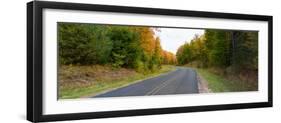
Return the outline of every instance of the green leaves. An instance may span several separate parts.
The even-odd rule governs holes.
[[[200,36],[195,36],[190,43],[186,43],[180,47],[177,52],[177,59],[179,64],[188,64],[193,62],[197,62],[197,67],[217,67],[224,68],[233,67],[237,70],[234,71],[240,71],[243,69],[257,70],[258,62],[258,32],[244,31],[238,31],[218,30],[206,29],[204,35]]]
[[[154,32],[154,28],[146,27],[124,26],[103,25],[87,24],[63,23],[58,23],[59,56],[59,60],[60,64],[66,65],[71,64],[86,65],[101,64],[109,64],[116,68],[124,67],[136,69],[137,71],[144,72],[157,70],[163,64],[172,64],[176,62],[174,55],[163,50],[161,46],[159,38],[155,37]]]
[[[112,48],[112,43],[106,35],[107,27],[100,25],[96,26],[87,24],[78,24],[62,23],[58,23],[59,32],[59,53],[60,63],[63,64],[98,64],[96,63],[102,64],[106,63],[108,59],[110,54],[109,54]]]
[[[120,68],[125,62],[124,63],[124,58],[127,56],[120,54],[119,54],[112,52],[113,59],[112,57],[113,61],[113,64],[112,62],[113,67],[118,68]]]

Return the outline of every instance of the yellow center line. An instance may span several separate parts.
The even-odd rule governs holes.
[[[162,81],[165,83],[163,83],[152,90],[145,94],[147,95],[151,95],[155,94],[161,90],[161,89],[165,87],[172,82],[171,79],[172,81],[175,77],[172,78],[167,80]],[[170,80],[170,81],[169,82],[169,80]]]

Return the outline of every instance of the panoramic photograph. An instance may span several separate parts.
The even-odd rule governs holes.
[[[194,94],[258,91],[258,31],[233,30],[211,29],[202,29],[171,27],[138,26],[128,25],[118,25],[98,24],[57,22],[58,56],[58,99],[100,98],[111,97],[145,96],[162,95]]]

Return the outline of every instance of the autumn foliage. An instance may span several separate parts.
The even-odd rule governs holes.
[[[67,65],[71,64],[78,65],[103,65],[107,64],[111,65],[116,68],[124,67],[125,68],[132,68],[140,72],[147,72],[154,71],[160,68],[162,64],[175,64],[177,61],[175,56],[173,53],[166,51],[162,49],[161,44],[160,38],[155,35],[156,28],[147,27],[127,26],[102,25],[90,24],[59,23],[58,23],[58,27],[59,31],[58,35],[59,49],[59,61],[61,65]]]
[[[178,63],[182,65],[185,64],[196,63],[196,67],[203,68],[210,67],[214,67],[223,69],[231,73],[237,73],[253,71],[257,74],[258,68],[258,32],[254,31],[243,31],[221,30],[207,29],[204,34],[200,36],[196,35],[189,43],[186,43],[179,47],[177,53],[177,57]]]

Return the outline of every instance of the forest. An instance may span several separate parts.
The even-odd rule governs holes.
[[[174,54],[170,52],[163,50],[161,46],[159,37],[155,37],[154,32],[158,29],[149,27],[121,26],[104,25],[84,24],[62,23],[58,23],[59,31],[59,61],[61,65],[88,65],[101,64],[99,65],[109,64],[116,68],[124,67],[125,68],[130,68],[134,69],[139,72],[152,72],[160,68],[162,64],[176,64],[176,58]]]
[[[214,66],[224,68],[231,67],[235,68],[235,71],[240,71],[243,69],[254,70],[258,70],[258,32],[252,32],[235,31],[215,30],[211,30],[206,30],[204,35],[199,36],[195,35],[194,39],[192,39],[190,43],[185,43],[184,45],[180,46],[177,52],[177,58],[179,64],[186,64],[194,61],[198,62],[198,67],[207,67]]]

